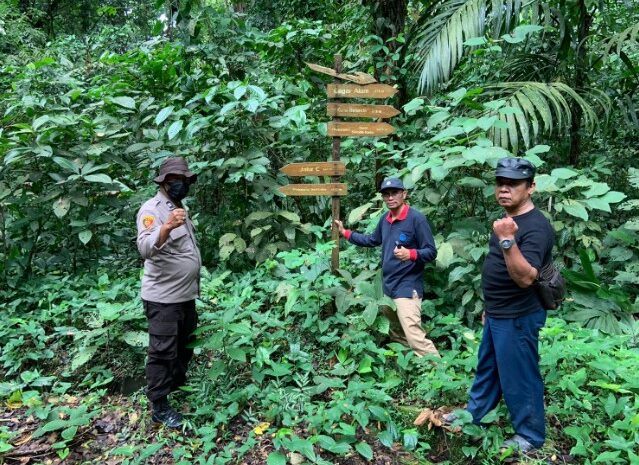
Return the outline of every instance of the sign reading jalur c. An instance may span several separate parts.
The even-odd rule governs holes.
[[[279,170],[288,176],[342,176],[345,172],[345,165],[341,162],[310,162],[306,163],[294,163],[286,165]]]
[[[347,185],[343,183],[331,183],[327,184],[292,184],[281,186],[278,188],[280,192],[288,196],[343,196],[347,195]]]

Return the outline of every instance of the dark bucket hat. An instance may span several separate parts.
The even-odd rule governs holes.
[[[499,160],[496,167],[495,173],[495,177],[501,177],[511,179],[533,179],[535,175],[535,166],[527,160],[521,158],[507,157]]]
[[[159,175],[153,181],[159,184],[164,182],[166,176],[170,174],[181,175],[185,176],[188,180],[190,184],[194,184],[197,180],[197,175],[189,170],[186,161],[180,157],[173,158],[166,158],[162,163],[159,170]]]
[[[391,189],[396,189],[405,190],[404,186],[401,180],[397,178],[387,178],[382,181],[382,182],[379,189],[379,192],[383,192],[384,190]]]

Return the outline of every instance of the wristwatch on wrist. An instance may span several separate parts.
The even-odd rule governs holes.
[[[514,241],[510,239],[504,239],[499,242],[500,247],[504,250],[507,250],[511,248],[514,243]]]

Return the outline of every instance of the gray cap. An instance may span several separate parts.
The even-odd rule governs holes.
[[[379,192],[383,192],[384,190],[391,189],[396,189],[405,190],[404,186],[401,180],[397,178],[387,178],[382,181],[382,182],[379,189]]]
[[[527,160],[521,158],[511,157],[507,157],[499,160],[496,167],[495,173],[495,177],[501,177],[511,179],[533,179],[535,174],[535,167]]]
[[[187,163],[182,157],[176,157],[172,158],[166,158],[162,163],[159,170],[159,175],[153,181],[159,184],[162,183],[168,174],[182,175],[187,178],[190,184],[194,184],[197,180],[197,175],[189,170]]]

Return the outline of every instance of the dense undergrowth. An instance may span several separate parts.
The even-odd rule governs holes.
[[[499,460],[498,445],[511,432],[505,407],[501,406],[485,419],[486,429],[466,423],[461,436],[412,426],[412,421],[422,408],[459,408],[464,404],[473,373],[480,337],[479,328],[470,329],[457,317],[427,301],[424,306],[428,331],[441,349],[443,360],[418,359],[402,346],[385,341],[389,323],[377,313],[384,301],[374,269],[359,268],[353,277],[347,270],[339,278],[329,273],[330,245],[318,245],[317,250],[284,252],[247,273],[215,272],[204,276],[195,363],[188,388],[177,396],[189,410],[188,463],[241,463],[240,457],[268,437],[270,463],[283,463],[289,453],[301,454],[308,463],[333,463],[351,455],[371,460],[380,444],[390,452],[399,443],[414,459],[467,463]],[[9,302],[1,316],[1,338],[7,341],[0,354],[5,376],[0,391],[5,409],[27,408],[23,415],[34,415],[42,422],[34,437],[48,433],[55,438],[54,448],[64,457],[78,432],[99,418],[99,400],[120,388],[125,378],[141,374],[143,365],[144,327],[141,309],[136,297],[138,277],[122,278],[103,274],[75,282],[62,276],[28,284],[45,291],[2,295]],[[639,378],[637,374],[639,334],[612,336],[570,324],[553,314],[541,334],[541,367],[546,383],[548,442],[537,458],[557,457],[570,463],[636,463],[635,447],[639,434]],[[121,432],[125,441],[108,453],[126,463],[144,463],[144,450],[126,446],[126,439],[133,445],[136,439]],[[68,394],[81,399],[73,408],[55,405],[47,400]],[[14,437],[2,426],[2,451],[10,455]],[[237,444],[237,424],[250,434]],[[137,390],[138,407],[144,413],[146,402]],[[347,251],[346,270],[354,255]],[[448,440],[454,447],[442,448]]]

